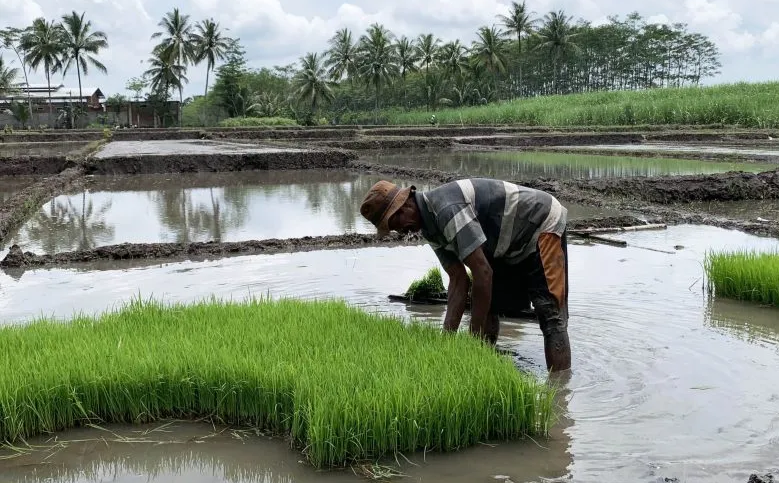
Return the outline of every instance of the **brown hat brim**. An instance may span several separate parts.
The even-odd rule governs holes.
[[[388,224],[389,220],[393,214],[395,214],[400,207],[408,200],[413,187],[400,189],[393,199],[377,227],[377,232],[380,237],[388,235],[390,231]]]

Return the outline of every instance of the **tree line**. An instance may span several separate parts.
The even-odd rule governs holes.
[[[208,98],[197,103],[198,111],[222,109],[222,114],[232,117],[286,115],[308,123],[322,116],[342,122],[379,122],[380,108],[435,110],[440,107],[469,106],[544,95],[620,90],[633,90],[700,85],[701,81],[718,74],[720,66],[718,47],[702,34],[688,31],[685,24],[652,24],[635,12],[622,20],[611,16],[606,24],[596,25],[584,20],[575,21],[563,11],[552,11],[539,18],[523,3],[513,2],[508,11],[496,19],[496,24],[478,28],[474,42],[467,46],[457,39],[445,42],[432,33],[422,33],[415,37],[397,36],[381,24],[373,24],[359,36],[347,28],[338,29],[321,52],[307,52],[296,65],[255,70],[246,69],[240,46],[233,45],[233,54],[218,71],[218,80]]]
[[[295,64],[250,70],[240,39],[228,37],[213,19],[194,22],[177,8],[165,14],[151,38],[158,41],[151,53],[146,70],[129,81],[126,87],[139,99],[146,88],[145,98],[163,118],[170,120],[167,101],[177,92],[189,124],[210,124],[223,117],[289,117],[306,124],[328,121],[347,122],[378,122],[381,108],[434,110],[442,106],[457,107],[545,95],[628,89],[632,90],[697,85],[720,72],[719,48],[702,34],[688,31],[686,24],[652,24],[635,12],[623,20],[612,16],[606,24],[595,25],[583,19],[575,20],[559,9],[538,17],[525,3],[513,2],[494,24],[478,27],[475,38],[468,46],[457,39],[445,42],[433,33],[426,32],[413,37],[394,35],[386,26],[374,23],[360,35],[346,28],[337,30],[320,52],[306,52]],[[74,64],[86,74],[87,63],[105,69],[92,55],[108,45],[103,32],[90,32],[90,23],[74,13],[63,18],[62,28],[40,18],[25,30],[8,29],[3,32],[4,44],[13,48],[25,66],[35,69],[43,66],[47,77]],[[204,95],[184,100],[183,89],[188,82],[188,67],[206,63]],[[119,105],[127,98],[119,94],[108,99],[108,105]],[[3,82],[3,66],[0,62],[0,90]],[[211,72],[215,73],[214,86],[209,86]],[[181,110],[175,115],[182,124]]]

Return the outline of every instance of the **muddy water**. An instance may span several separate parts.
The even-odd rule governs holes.
[[[472,175],[516,180],[544,177],[560,179],[601,178],[639,176],[701,174],[717,173],[738,170],[756,172],[764,170],[765,166],[744,163],[714,162],[692,160],[610,156],[569,153],[510,151],[497,152],[481,151],[395,151],[387,153],[369,154],[361,156],[362,160],[399,166],[434,169],[453,172],[466,172]]]
[[[750,472],[773,470],[779,450],[779,372],[779,310],[706,297],[701,290],[701,261],[706,250],[714,248],[778,247],[779,241],[711,227],[677,226],[661,231],[613,235],[628,241],[629,247],[571,245],[570,333],[573,347],[573,371],[561,399],[565,418],[557,425],[551,441],[531,442],[477,448],[457,454],[416,456],[417,467],[404,463],[399,468],[419,482],[488,482],[496,475],[509,475],[513,481],[538,481],[542,478],[570,477],[575,481],[652,481],[673,477],[685,482],[746,481]],[[110,270],[85,271],[54,269],[0,275],[0,310],[6,323],[21,322],[40,314],[65,317],[76,311],[97,312],[137,296],[184,302],[210,296],[241,298],[253,293],[310,298],[341,297],[367,309],[441,322],[444,308],[388,303],[387,294],[398,293],[436,261],[426,245],[242,257],[203,262],[188,262],[133,268],[116,262]],[[44,461],[45,452],[0,462],[0,479],[14,482],[36,470],[26,481],[125,481],[185,481],[358,481],[350,472],[324,476],[298,464],[298,456],[262,441],[236,442],[217,439],[212,443],[160,446],[93,443],[80,443]],[[544,360],[541,335],[533,320],[509,320],[502,327],[500,343],[518,353],[517,364],[542,376]],[[206,431],[188,425],[167,436],[186,440],[191,431]],[[60,437],[85,438],[81,432],[65,432]]]
[[[39,155],[64,155],[74,152],[87,146],[91,141],[60,141],[58,142],[0,143],[0,156]]]
[[[106,144],[95,156],[96,160],[120,156],[153,155],[194,155],[256,153],[265,153],[285,151],[299,152],[299,149],[268,147],[259,146],[255,144],[246,144],[231,142],[184,140],[148,140],[144,141],[116,141]]]
[[[6,245],[17,243],[26,251],[52,253],[129,242],[239,241],[253,239],[278,238],[375,232],[373,226],[359,214],[359,207],[368,189],[381,178],[334,171],[297,170],[293,171],[260,171],[229,173],[206,173],[163,175],[143,175],[93,178],[85,191],[59,196],[46,203],[19,231]],[[613,211],[568,204],[571,219],[619,214]],[[418,182],[414,185],[421,190],[432,188],[430,183]],[[406,186],[412,183],[405,181],[398,184]]]
[[[775,221],[779,220],[779,200],[747,200],[745,201],[711,202],[695,202],[686,204],[681,206],[685,209],[703,212],[717,216],[725,216],[731,218],[753,222],[763,220]]]
[[[620,145],[604,145],[574,146],[578,149],[609,150],[624,150],[626,149],[634,151],[644,150],[649,151],[664,151],[719,154],[732,154],[752,156],[771,157],[779,157],[779,145],[767,146],[764,148],[748,148],[741,145],[721,145],[713,146],[709,144],[687,144],[647,142],[642,144]]]
[[[8,177],[4,177],[0,176],[0,202],[3,202],[8,199],[16,193],[22,190],[26,187],[36,182],[36,178],[30,176]]]

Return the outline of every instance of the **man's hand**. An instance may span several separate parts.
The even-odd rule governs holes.
[[[471,322],[470,329],[473,334],[484,338],[487,327],[487,319],[491,303],[493,271],[480,246],[464,260],[465,264],[470,268],[473,276],[472,298],[471,305]]]

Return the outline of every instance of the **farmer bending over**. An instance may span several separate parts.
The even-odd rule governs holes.
[[[376,227],[381,237],[393,230],[404,234],[418,231],[430,243],[437,257],[449,276],[447,311],[444,323],[444,331],[457,331],[464,313],[469,283],[465,268],[469,267],[473,276],[470,331],[493,345],[498,341],[500,307],[494,307],[496,290],[508,288],[516,291],[516,298],[523,299],[525,287],[533,304],[544,338],[544,347],[547,369],[553,372],[570,369],[571,358],[567,326],[568,271],[566,230],[567,211],[553,196],[545,192],[498,180],[475,178],[451,182],[426,192],[417,192],[414,186],[402,189],[387,181],[379,181],[368,192],[359,211]]]

